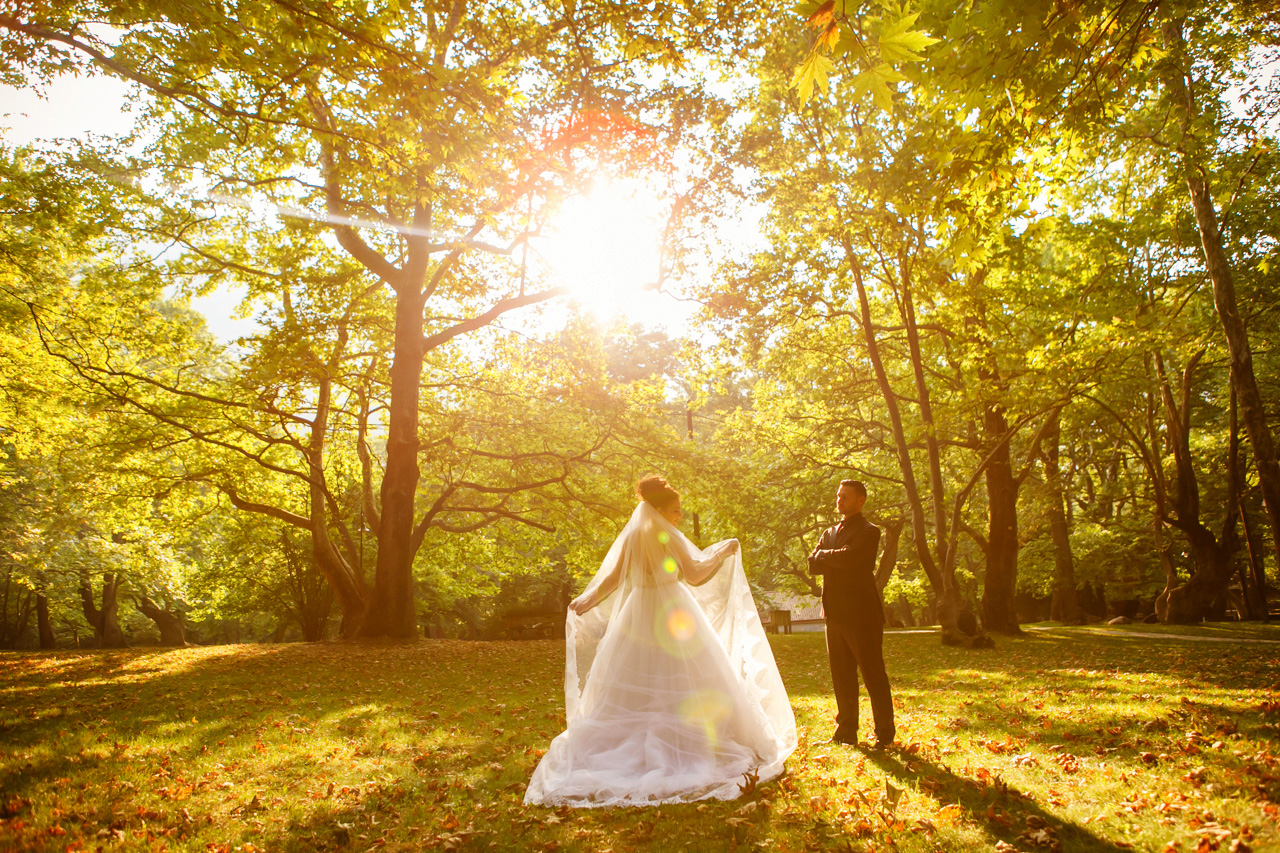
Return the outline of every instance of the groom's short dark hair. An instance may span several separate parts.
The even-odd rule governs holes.
[[[867,498],[867,489],[865,485],[862,481],[851,479],[845,479],[840,482],[840,488],[850,488],[864,498]]]

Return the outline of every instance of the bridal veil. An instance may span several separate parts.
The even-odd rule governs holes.
[[[641,501],[585,591],[589,594],[608,584],[616,584],[610,594],[582,616],[569,610],[566,626],[566,731],[556,737],[535,771],[524,802],[581,806],[638,805],[738,797],[750,778],[762,783],[778,776],[797,743],[794,716],[744,574],[740,550],[727,555],[721,544],[701,551],[647,502]]]

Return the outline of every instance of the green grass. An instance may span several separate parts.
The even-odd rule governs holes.
[[[523,789],[542,751],[563,726],[563,648],[557,642],[493,643],[426,641],[411,645],[294,645],[0,655],[0,849],[9,850],[615,850],[1141,850],[1280,849],[1276,804],[1280,802],[1280,646],[1122,637],[1058,628],[1002,640],[993,652],[946,649],[930,634],[891,634],[885,640],[903,748],[880,756],[829,744],[834,708],[821,633],[772,638],[797,715],[801,741],[784,777],[739,800],[642,809],[576,810],[522,806]],[[1219,632],[1204,626],[1175,633]],[[864,698],[864,737],[871,725]]]
[[[1195,625],[1134,624],[1113,626],[1109,625],[1091,625],[1086,628],[1101,631],[1116,631],[1128,633],[1188,636],[1205,638],[1267,640],[1280,643],[1280,625],[1273,624],[1228,622],[1226,623],[1206,623]]]

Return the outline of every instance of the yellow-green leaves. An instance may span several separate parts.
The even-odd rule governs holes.
[[[831,76],[837,69],[836,58],[856,71],[850,81],[857,100],[870,99],[877,108],[892,112],[894,85],[907,79],[897,65],[923,61],[926,48],[940,41],[913,27],[919,15],[890,3],[877,18],[863,14],[844,1],[829,0],[817,6],[804,6],[797,10],[806,16],[806,25],[814,31],[812,47],[789,84],[805,103],[812,97],[815,85],[822,94],[828,94]]]
[[[797,71],[790,85],[798,90],[802,101],[808,101],[812,95],[815,83],[824,95],[829,91],[829,75],[835,64],[829,58],[813,50],[808,56]]]
[[[888,62],[918,62],[924,60],[921,51],[940,40],[931,37],[920,31],[911,29],[920,13],[910,13],[887,25],[881,30],[878,41],[881,57]]]
[[[875,106],[891,113],[893,108],[891,83],[905,81],[906,77],[887,63],[881,63],[857,75],[852,82],[853,89],[862,97],[869,94]]]

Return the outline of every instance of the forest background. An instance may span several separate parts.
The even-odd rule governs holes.
[[[944,643],[980,646],[1028,621],[1147,617],[1171,623],[1268,616],[1280,551],[1280,475],[1273,436],[1280,379],[1276,282],[1280,8],[1273,3],[1078,2],[703,4],[242,1],[101,3],[58,0],[0,8],[0,71],[9,86],[41,87],[61,75],[112,75],[132,87],[129,134],[0,148],[0,572],[0,645],[11,648],[356,637],[498,637],[557,622],[631,510],[635,479],[659,471],[684,492],[688,533],[701,544],[738,536],[759,597],[816,593],[803,558],[832,517],[835,484],[851,476],[870,486],[869,516],[885,530],[878,580],[895,623],[941,625]],[[190,300],[232,293],[249,325],[235,341],[216,338]],[[608,258],[575,278],[557,258],[589,256],[600,232],[572,237],[571,212],[621,233]],[[635,303],[628,287],[672,295],[666,325],[611,311]]]

